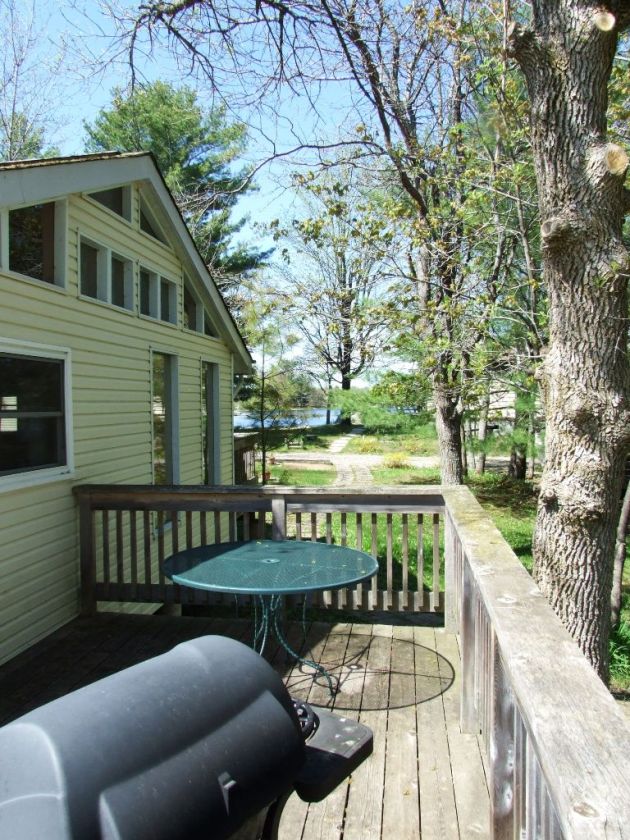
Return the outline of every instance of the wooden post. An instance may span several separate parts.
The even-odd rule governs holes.
[[[457,601],[457,593],[459,589],[456,584],[455,544],[456,536],[451,517],[446,512],[444,522],[445,584],[445,611],[444,618],[446,631],[450,633],[457,633],[459,629],[459,623],[460,605]]]
[[[86,494],[81,494],[79,502],[80,546],[80,578],[81,614],[87,616],[96,614],[96,594],[95,590],[96,578],[96,558],[94,524],[90,496]]]
[[[271,502],[272,512],[272,540],[283,540],[286,536],[286,506],[285,499],[281,497],[273,498]]]
[[[460,719],[462,732],[478,734],[480,730],[477,709],[477,701],[475,687],[475,622],[476,600],[474,593],[474,584],[468,563],[464,561],[460,628],[461,640],[462,675],[462,685]]]

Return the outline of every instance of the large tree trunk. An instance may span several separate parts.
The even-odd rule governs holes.
[[[606,142],[607,87],[616,46],[618,25],[623,24],[585,0],[533,0],[534,31],[512,30],[511,47],[526,77],[531,104],[531,132],[538,184],[544,275],[549,294],[551,343],[543,365],[542,382],[546,415],[546,453],[534,540],[534,576],[540,587],[600,675],[607,679],[612,563],[625,451],[628,444],[630,383],[627,354],[627,281],[628,255],[621,238],[622,222],[629,203],[623,185],[628,159],[623,150]]]
[[[461,401],[458,393],[455,393],[441,382],[434,381],[433,393],[436,415],[436,425],[440,454],[441,483],[447,485],[462,484],[463,480],[462,441],[462,420]]]

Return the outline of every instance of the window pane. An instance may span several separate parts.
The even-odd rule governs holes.
[[[27,276],[54,284],[54,202],[9,211],[9,269]]]
[[[153,353],[153,404],[152,408],[153,424],[153,468],[154,484],[161,485],[172,483],[172,453],[171,428],[171,413],[172,409],[171,400],[170,375],[171,374],[170,359],[166,354]]]
[[[112,256],[111,263],[111,303],[120,307],[125,307],[125,261]]]
[[[20,412],[61,412],[63,408],[63,363],[59,360],[42,360],[37,358],[0,355],[0,411],[13,410]],[[11,404],[16,407],[11,410]]]
[[[98,298],[98,249],[84,242],[81,242],[80,254],[81,268],[81,293],[94,298]]]
[[[193,330],[197,330],[197,305],[195,300],[188,288],[184,285],[184,327]]]
[[[150,299],[151,279],[149,272],[141,269],[140,272],[140,312],[145,315],[151,315]]]
[[[66,464],[63,362],[24,356],[0,355],[0,475]]]
[[[163,235],[160,232],[157,226],[150,217],[150,213],[146,208],[144,202],[141,202],[140,213],[140,229],[154,238],[163,243],[165,242]]]
[[[109,189],[90,194],[90,197],[120,216],[124,216],[124,205],[123,190],[122,186],[117,188]]]
[[[175,313],[172,298],[173,298],[172,291],[173,284],[164,279],[160,279],[160,316],[161,320],[171,323],[175,323]]]
[[[5,431],[4,426],[0,430],[0,475],[62,465],[66,463],[64,439],[64,425],[62,417],[44,417],[38,418],[31,417],[27,418],[19,418],[17,422],[17,430],[13,432]]]

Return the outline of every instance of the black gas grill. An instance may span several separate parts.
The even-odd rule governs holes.
[[[122,671],[39,708],[0,729],[0,836],[5,840],[97,840],[206,840],[274,838],[285,800],[294,789],[304,801],[321,801],[372,751],[372,732],[360,724],[290,698],[281,680],[268,663],[243,644],[224,637],[206,636],[179,645],[168,653]]]

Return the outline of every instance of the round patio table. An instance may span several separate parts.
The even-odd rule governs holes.
[[[255,540],[247,542],[221,543],[184,550],[169,557],[163,563],[164,574],[176,584],[209,591],[253,596],[261,611],[255,610],[254,648],[262,654],[271,629],[285,650],[298,661],[308,665],[327,678],[331,693],[335,692],[331,675],[321,665],[303,657],[291,648],[282,630],[278,617],[284,596],[290,594],[307,594],[312,592],[352,587],[372,577],[378,571],[378,563],[371,555],[353,548],[332,544],[292,540]]]

